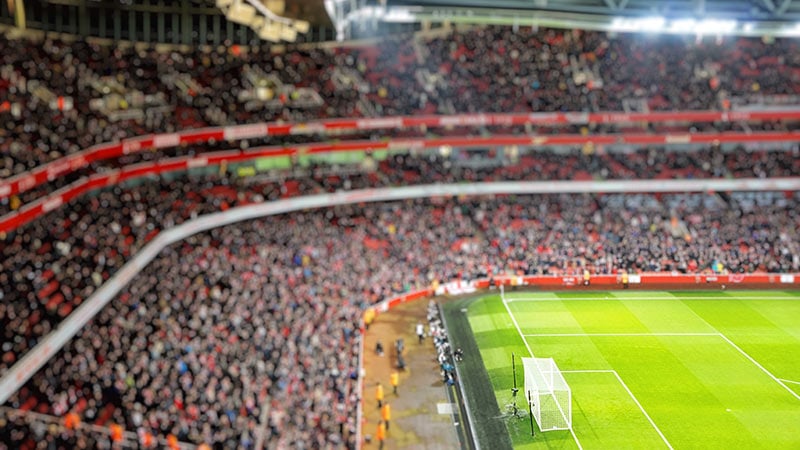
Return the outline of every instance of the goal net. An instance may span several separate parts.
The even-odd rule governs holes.
[[[562,430],[572,429],[572,417],[571,391],[553,359],[549,358],[522,358],[524,370],[525,389],[524,394],[525,400],[530,403],[532,413],[541,431]]]

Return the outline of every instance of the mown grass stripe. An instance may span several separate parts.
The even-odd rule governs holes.
[[[695,292],[640,292],[618,291],[606,293],[509,293],[505,304],[497,296],[476,301],[470,309],[468,321],[481,331],[475,334],[498,409],[511,397],[507,390],[511,384],[510,353],[524,354],[531,350],[541,357],[554,357],[565,374],[582,373],[573,392],[578,413],[574,418],[576,438],[589,448],[651,448],[644,436],[637,445],[635,439],[649,424],[643,420],[634,425],[614,426],[615,413],[626,417],[622,410],[603,412],[605,395],[589,395],[596,383],[579,380],[615,372],[662,432],[668,446],[711,449],[736,447],[800,448],[800,438],[792,424],[800,423],[800,408],[793,406],[799,396],[795,391],[800,381],[792,381],[800,371],[800,304],[797,292]],[[535,439],[514,420],[506,422],[514,447],[520,449],[569,448],[577,444],[564,432],[538,433]],[[619,439],[607,435],[616,431],[626,437]]]

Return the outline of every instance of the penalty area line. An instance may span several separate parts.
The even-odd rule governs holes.
[[[599,370],[560,370],[561,373],[612,373],[615,371],[610,369],[602,370],[597,369]]]
[[[689,337],[718,336],[718,333],[693,333],[671,332],[655,332],[651,333],[541,333],[525,334],[524,337],[645,337],[652,336],[656,337],[660,336],[669,337],[679,337],[684,336]]]
[[[642,406],[631,390],[620,376],[616,370],[613,370],[612,372],[633,400],[656,431],[669,449],[673,450],[673,448],[667,439],[662,432],[649,415]]]
[[[790,393],[794,397],[800,401],[800,396],[796,393],[757,361],[726,336],[723,333],[719,333],[719,336],[723,339],[736,350],[747,359]]]
[[[778,378],[778,380],[783,382],[786,383],[795,384],[800,385],[800,382],[786,379]]]
[[[604,370],[561,370],[561,373],[606,373],[613,374],[620,384],[626,391],[639,409],[665,444],[670,450],[673,450],[673,448],[665,436],[646,411],[616,370],[610,369]]]
[[[528,351],[530,357],[534,357],[534,354],[524,335],[521,330],[520,326],[505,300],[503,298],[503,304],[507,311],[515,327],[525,346]]]
[[[671,297],[646,297],[642,296],[632,297],[609,297],[605,298],[595,297],[568,297],[564,298],[554,297],[518,297],[506,298],[505,301],[509,303],[514,302],[542,302],[565,301],[629,301],[664,301],[687,300],[709,300],[713,301],[726,300],[758,300],[797,301],[797,297],[769,296],[735,297],[719,295],[721,296],[711,296]]]

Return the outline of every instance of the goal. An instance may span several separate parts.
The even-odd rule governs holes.
[[[529,402],[532,413],[541,431],[562,430],[572,429],[572,412],[571,391],[558,367],[552,358],[522,358],[524,370],[525,389],[524,394],[525,400]]]

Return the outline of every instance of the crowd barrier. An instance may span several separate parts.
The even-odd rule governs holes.
[[[318,143],[287,146],[260,147],[248,150],[232,150],[212,152],[192,157],[182,157],[138,164],[85,177],[65,187],[25,205],[18,210],[0,217],[0,233],[8,233],[44,214],[68,203],[78,196],[90,191],[111,186],[134,178],[215,165],[275,157],[294,157],[305,154],[374,150],[387,150],[430,149],[445,146],[464,148],[478,148],[490,146],[527,145],[549,146],[593,144],[597,145],[612,144],[658,145],[736,142],[791,142],[800,141],[800,133],[781,133],[765,132],[751,133],[726,132],[720,133],[676,134],[649,134],[583,135],[465,137],[422,139],[392,139],[380,141],[346,141],[334,143]],[[733,190],[798,190],[797,181],[791,178],[771,178],[755,182],[751,180],[719,180],[718,184],[706,184],[709,180],[686,180],[686,184],[669,182],[674,180],[662,180],[658,183],[669,188],[638,186],[632,189],[613,192],[677,192],[683,190],[697,191],[712,190],[722,191]],[[594,182],[598,187],[596,191],[576,190],[571,185],[582,186],[579,182],[568,181],[561,183],[547,182],[559,187],[560,191],[547,190],[541,192],[602,192],[615,182]],[[28,189],[36,185],[35,175],[31,173],[24,184],[16,184]]]
[[[673,273],[654,273],[628,274],[626,278],[621,273],[610,275],[589,275],[588,284],[583,275],[565,275],[499,276],[474,280],[456,280],[437,286],[408,293],[382,301],[374,307],[377,313],[384,313],[401,304],[411,301],[430,298],[434,296],[470,294],[493,287],[505,286],[514,288],[534,290],[539,289],[547,291],[558,290],[615,290],[620,289],[639,290],[692,289],[696,290],[717,289],[797,289],[800,285],[800,274],[758,273],[744,274],[740,273],[732,274],[700,273],[693,274]]]
[[[320,134],[335,132],[422,127],[461,127],[529,125],[540,126],[682,122],[687,123],[722,122],[771,121],[800,120],[800,110],[755,110],[751,111],[675,111],[640,113],[614,112],[587,113],[583,112],[567,113],[467,114],[443,116],[409,116],[354,119],[350,118],[298,123],[259,123],[206,128],[128,138],[115,143],[100,144],[40,166],[30,171],[0,181],[0,198],[16,195],[84,167],[91,163],[142,151],[174,147],[191,144],[263,138],[273,136]],[[657,139],[650,141],[644,136],[631,144],[680,143],[697,142],[688,135],[677,134],[663,141]],[[568,145],[546,140],[555,137],[542,135],[517,144],[552,145]],[[614,141],[614,137],[609,137],[607,141],[597,143],[625,143]]]

